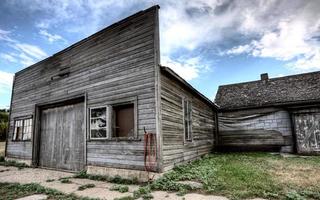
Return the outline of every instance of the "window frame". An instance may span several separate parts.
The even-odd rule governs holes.
[[[109,127],[108,118],[109,113],[108,112],[108,106],[97,106],[95,107],[90,107],[89,110],[89,139],[92,140],[105,140],[109,138],[108,135],[109,137],[108,131]],[[105,108],[106,110],[106,128],[105,126],[106,132],[106,137],[99,137],[101,138],[92,137],[91,132],[92,128],[91,130],[91,122],[92,116],[91,118],[91,113],[93,109],[98,109],[101,108]]]
[[[140,141],[139,137],[138,128],[138,101],[137,97],[132,97],[128,98],[125,98],[117,100],[106,102],[106,104],[100,106],[96,105],[88,108],[89,110],[88,112],[89,116],[87,119],[89,124],[88,129],[87,129],[89,133],[88,137],[87,137],[89,141]],[[118,106],[125,105],[127,104],[133,104],[134,116],[134,132],[132,137],[112,137],[113,133],[113,107]],[[98,108],[106,108],[106,130],[107,132],[106,137],[100,138],[92,138],[91,135],[91,110]]]
[[[117,102],[112,103],[110,106],[110,112],[108,113],[111,113],[110,122],[111,125],[110,130],[110,138],[116,140],[134,140],[138,138],[138,126],[137,103],[137,99],[135,98],[131,100],[120,100]],[[113,108],[118,106],[127,105],[129,104],[133,104],[133,108],[134,122],[133,120],[134,125],[133,136],[129,137],[113,137],[114,133],[114,129],[115,117],[113,113],[114,109]]]
[[[183,123],[183,131],[184,143],[189,143],[193,142],[192,122],[192,103],[189,99],[185,98],[182,98],[182,105]],[[185,102],[188,105],[186,106],[187,112],[187,118],[190,118],[188,119],[187,120],[187,131],[186,129],[186,125],[185,106]],[[186,138],[186,135],[188,135],[188,138]],[[190,110],[190,112],[187,111]],[[188,133],[185,132],[188,131]]]
[[[12,142],[30,142],[32,139],[32,137],[34,129],[34,122],[33,115],[26,115],[28,116],[23,116],[14,118],[13,133],[11,139]],[[23,139],[25,134],[24,129],[25,131],[25,121],[27,120],[31,120],[30,134],[30,138],[28,139]],[[21,139],[17,139],[17,136],[15,132],[16,130],[16,124],[18,121],[22,121],[21,132]]]

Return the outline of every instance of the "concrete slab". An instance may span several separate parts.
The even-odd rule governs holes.
[[[35,195],[33,195],[17,199],[15,200],[46,200],[47,199],[47,195],[37,194]]]

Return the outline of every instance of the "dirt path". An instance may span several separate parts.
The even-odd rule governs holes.
[[[15,167],[6,167],[0,166],[0,182],[6,182],[26,184],[27,183],[37,183],[45,187],[55,189],[68,194],[73,193],[79,196],[112,200],[115,198],[119,198],[127,196],[132,196],[134,191],[140,187],[137,185],[128,185],[129,191],[125,193],[121,193],[117,191],[110,191],[110,188],[116,184],[106,182],[96,181],[85,179],[70,179],[71,183],[61,183],[59,180],[60,178],[72,176],[72,173],[63,172],[50,170],[26,168],[19,170]],[[152,193],[155,199],[159,200],[163,199],[174,200],[183,200],[181,199],[190,200],[229,200],[225,197],[213,196],[209,196],[198,194],[191,193],[186,195],[182,197],[176,195],[176,193],[169,193],[161,191],[156,191]],[[79,186],[86,184],[95,184],[95,188],[89,188],[82,191],[78,190]],[[52,179],[52,182],[48,182],[46,181]]]

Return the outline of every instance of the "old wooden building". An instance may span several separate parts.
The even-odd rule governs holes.
[[[202,95],[180,77],[168,68],[160,66],[158,5],[145,10],[137,13],[106,28],[86,38],[44,60],[22,70],[15,74],[12,94],[10,118],[10,128],[6,148],[6,158],[20,160],[35,166],[62,170],[79,171],[85,169],[93,173],[139,173],[145,169],[145,131],[154,134],[153,144],[156,148],[154,158],[154,166],[153,171],[160,172],[171,168],[175,165],[197,158],[211,151],[213,147],[216,128],[216,105]]]
[[[316,154],[320,153],[320,85],[320,72],[308,73],[269,79],[267,74],[261,74],[261,80],[220,86],[217,93],[215,102],[221,107],[219,114],[219,132],[218,141],[220,149],[225,150],[229,149],[238,150],[244,149],[245,150],[279,150],[283,152],[296,152],[302,154]]]

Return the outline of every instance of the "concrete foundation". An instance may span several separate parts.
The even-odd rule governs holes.
[[[106,167],[96,166],[89,166],[91,165],[87,166],[87,173],[90,174],[99,175],[110,176],[112,177],[117,175],[122,177],[123,178],[128,179],[132,179],[136,178],[139,182],[147,182],[150,178],[156,179],[160,177],[163,174],[151,172],[148,174],[149,173],[145,171],[135,170],[123,169]]]

